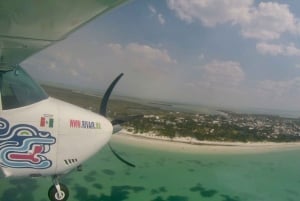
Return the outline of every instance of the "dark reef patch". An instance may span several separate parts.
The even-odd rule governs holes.
[[[111,192],[110,195],[101,194],[97,195],[91,194],[88,193],[88,188],[78,185],[77,184],[74,188],[74,189],[76,193],[75,195],[76,199],[80,200],[91,201],[124,201],[128,199],[131,192],[137,193],[145,190],[145,188],[140,186],[127,186],[129,185],[121,186],[114,186],[111,188]],[[100,184],[96,184],[97,186],[102,188],[102,185]],[[95,183],[94,186],[95,188]]]
[[[186,162],[198,165],[205,168],[209,168],[217,166],[225,165],[225,163],[220,161],[209,162],[209,161],[192,160],[186,160]]]
[[[155,195],[154,194],[166,193],[167,191],[166,187],[162,186],[162,187],[157,188],[159,189],[153,189],[151,190],[151,194]]]
[[[189,172],[195,172],[195,169],[189,168],[191,169],[188,169]]]
[[[160,196],[159,196],[152,200],[150,201],[188,201],[188,197],[175,195],[171,195],[173,196],[170,196],[166,199],[164,199]]]
[[[221,197],[223,197],[223,200],[221,201],[241,201],[241,199],[237,196],[232,197],[232,196],[222,194]]]
[[[94,183],[93,186],[94,188],[99,189],[103,189],[103,186],[102,185],[98,183]]]
[[[32,179],[13,179],[9,181],[9,182],[14,186],[5,190],[0,198],[0,200],[7,201],[21,201],[28,200],[35,201],[34,197],[34,193],[33,190],[39,187],[36,181]]]
[[[91,182],[95,182],[96,180],[95,176],[93,176],[85,175],[84,178],[85,181],[90,183]]]
[[[219,192],[213,189],[207,189],[203,187],[199,182],[196,186],[190,188],[190,191],[195,192],[199,192],[202,197],[212,197]]]
[[[286,188],[286,192],[288,192],[288,194],[293,195],[299,197],[299,193],[296,191],[291,190],[287,189]]]
[[[110,176],[114,176],[115,174],[115,172],[111,170],[107,169],[105,169],[101,171],[103,172],[103,173]]]

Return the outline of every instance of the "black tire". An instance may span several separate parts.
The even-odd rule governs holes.
[[[48,196],[51,201],[65,201],[67,200],[69,196],[69,192],[67,187],[63,184],[60,184],[60,188],[63,193],[63,197],[59,199],[58,198],[58,194],[56,189],[54,185],[51,186],[48,191]]]

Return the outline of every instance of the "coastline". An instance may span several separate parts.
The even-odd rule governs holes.
[[[120,143],[143,148],[174,152],[188,153],[201,154],[201,153],[206,154],[255,154],[267,152],[285,151],[294,150],[300,149],[300,142],[279,143],[271,142],[250,142],[246,143],[240,142],[225,142],[203,141],[199,141],[195,139],[181,137],[177,137],[172,139],[165,137],[161,136],[157,136],[153,133],[134,134],[128,131],[122,130],[119,135],[114,135],[112,139],[114,141]]]

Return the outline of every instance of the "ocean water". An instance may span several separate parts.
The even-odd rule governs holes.
[[[62,178],[62,182],[68,186],[70,191],[70,201],[197,201],[201,200],[206,201],[298,201],[300,197],[299,187],[300,183],[300,150],[284,151],[256,154],[197,154],[181,153],[173,151],[163,151],[112,142],[115,149],[124,157],[136,164],[137,168],[131,168],[118,161],[106,147],[84,164],[82,172],[73,172]],[[47,192],[52,183],[50,178],[40,178],[32,179],[25,178],[21,179],[0,179],[0,201],[48,201]]]

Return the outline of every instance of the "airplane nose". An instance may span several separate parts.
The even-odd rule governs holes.
[[[100,116],[100,126],[99,124],[100,128],[98,134],[103,135],[105,135],[110,138],[108,140],[110,139],[113,133],[113,126],[109,119],[106,118],[102,116]]]
[[[113,132],[113,127],[110,121],[106,118],[100,115],[84,109],[56,99],[50,97],[50,101],[54,101],[59,109],[59,116],[60,114],[59,122],[56,123],[57,135],[57,141],[56,145],[58,149],[60,154],[56,154],[57,160],[57,171],[60,173],[67,171],[80,164],[98,152],[102,148],[107,144],[111,137]]]

